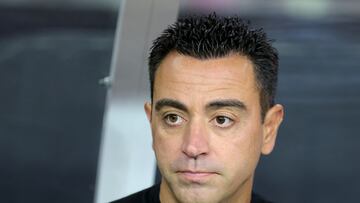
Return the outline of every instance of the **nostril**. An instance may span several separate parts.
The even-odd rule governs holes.
[[[188,146],[184,146],[183,151],[184,154],[188,157],[195,160],[199,158],[199,156],[205,155],[208,154],[208,147],[206,146],[202,146],[186,145]]]
[[[209,137],[204,125],[198,122],[193,121],[189,126],[188,130],[184,136],[183,137],[182,150],[184,154],[188,157],[193,159],[197,159],[199,155],[205,155],[209,152],[210,148],[209,143]]]

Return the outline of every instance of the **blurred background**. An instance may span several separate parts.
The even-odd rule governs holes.
[[[98,84],[99,79],[108,75],[110,64],[118,11],[120,2],[112,1],[89,1],[7,0],[0,0],[0,161],[0,202],[7,203],[34,202],[93,202],[104,109],[106,97],[106,89]]]
[[[275,151],[269,156],[262,158],[255,177],[255,191],[275,202],[324,202],[357,202],[360,189],[360,149],[357,145],[360,141],[360,69],[358,61],[360,57],[360,2],[356,0],[337,1],[333,0],[275,0],[271,1],[255,0],[139,0],[135,1],[93,0],[0,0],[0,198],[0,202],[9,203],[34,202],[108,202],[153,184],[156,180],[155,160],[151,150],[151,140],[149,128],[143,110],[143,102],[149,97],[147,79],[146,55],[152,39],[165,27],[179,16],[193,13],[217,11],[220,15],[236,14],[251,21],[253,27],[263,27],[280,53],[280,70],[277,102],[285,106],[285,119],[279,134]]]

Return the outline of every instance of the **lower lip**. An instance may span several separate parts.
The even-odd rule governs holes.
[[[204,181],[208,179],[214,175],[215,175],[215,173],[207,172],[179,172],[180,176],[189,181],[194,182],[200,182]]]

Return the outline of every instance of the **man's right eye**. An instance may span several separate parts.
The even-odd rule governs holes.
[[[165,116],[164,119],[165,123],[171,126],[177,126],[181,125],[184,121],[184,119],[180,116],[176,114],[169,114]]]

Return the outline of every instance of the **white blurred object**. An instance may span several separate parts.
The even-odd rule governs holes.
[[[111,85],[108,92],[107,101],[104,118],[103,131],[98,166],[95,202],[98,203],[108,202],[125,196],[150,186],[154,183],[156,164],[155,157],[151,147],[152,141],[150,128],[143,109],[144,103],[150,93],[148,81],[147,64],[147,60],[148,52],[153,40],[170,24],[176,21],[179,6],[177,0],[131,0],[127,1],[123,0],[119,17],[115,39],[110,76],[101,82],[111,81]]]
[[[310,18],[316,18],[325,17],[329,12],[330,5],[330,1],[328,0],[315,0],[317,1],[309,0],[294,0],[290,1],[284,1],[284,4],[288,5],[286,10],[289,15],[290,13],[290,16],[294,16],[299,17],[312,19]]]

